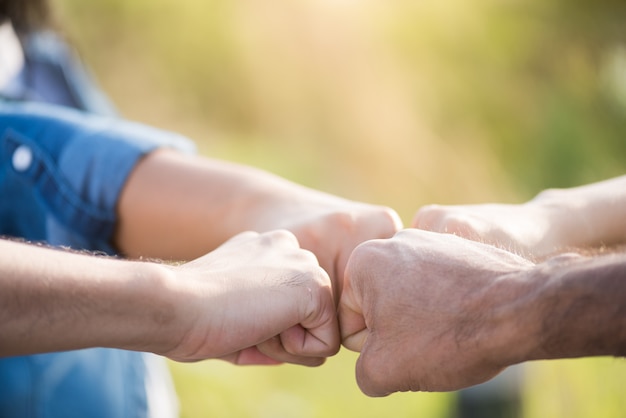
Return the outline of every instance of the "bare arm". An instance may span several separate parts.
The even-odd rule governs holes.
[[[432,205],[421,208],[414,218],[413,225],[418,228],[438,232],[452,233],[467,238],[495,245],[531,258],[541,258],[571,249],[626,244],[626,175],[600,182],[569,189],[552,189],[544,191],[532,200],[520,205],[494,204],[447,206]]]
[[[606,355],[619,356],[626,356],[626,254],[622,253],[590,258],[572,258],[561,261],[557,258],[536,267],[533,272],[527,274],[528,280],[537,283],[537,287],[531,292],[528,305],[523,310],[537,313],[526,318],[528,327],[541,337],[523,356],[520,360],[548,359]]]
[[[356,249],[348,264],[345,287],[339,310],[343,342],[346,347],[361,352],[357,366],[357,381],[366,395],[381,396],[397,391],[447,391],[459,389],[486,381],[510,365],[529,360],[604,355],[626,355],[626,253],[598,258],[589,258],[567,255],[536,265],[503,250],[450,235],[407,229],[391,239],[366,242]]]
[[[339,337],[330,281],[310,252],[300,249],[294,236],[285,230],[262,234],[250,233],[238,235],[211,253],[186,264],[170,266],[146,262],[135,262],[77,254],[0,240],[0,356],[94,347],[110,347],[153,352],[181,361],[221,358],[237,363],[264,363],[287,362],[317,366],[339,349]]]
[[[232,236],[244,230],[265,231],[280,228],[289,230],[295,234],[302,247],[312,251],[329,274],[340,285],[345,264],[353,248],[366,239],[391,237],[402,225],[396,213],[390,209],[351,201],[306,188],[261,170],[202,157],[185,155],[169,150],[159,150],[147,156],[132,173],[121,195],[119,206],[119,224],[115,240],[118,247],[129,256],[144,256],[183,260],[193,258],[213,249]]]
[[[31,245],[0,240],[0,264],[1,332],[0,355],[10,355],[63,350],[96,346],[121,347],[139,349],[142,341],[154,340],[158,335],[158,326],[166,327],[174,320],[175,310],[161,296],[157,289],[162,289],[168,273],[165,268],[147,263],[128,263],[112,259],[75,254]],[[145,316],[137,315],[143,311]]]

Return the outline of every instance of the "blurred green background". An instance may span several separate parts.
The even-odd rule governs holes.
[[[182,133],[194,139],[203,154],[257,166],[309,186],[347,197],[394,207],[408,225],[416,209],[427,203],[523,202],[544,188],[572,186],[623,174],[626,167],[626,3],[622,0],[400,0],[392,1],[360,0],[56,0],[63,28],[125,117]],[[450,417],[453,413],[456,394],[397,394],[384,399],[369,399],[359,393],[353,374],[355,354],[343,352],[321,368],[309,369],[287,366],[267,368],[239,368],[216,361],[189,365],[171,364],[180,398],[183,417]],[[522,405],[524,417],[623,417],[626,413],[626,397],[623,392],[626,366],[622,360],[605,358],[531,363],[524,370]]]

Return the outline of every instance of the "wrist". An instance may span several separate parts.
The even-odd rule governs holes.
[[[626,294],[626,289],[623,284],[626,277],[626,258],[623,254],[589,258],[571,254],[563,254],[518,274],[518,287],[520,291],[512,302],[501,305],[499,321],[502,338],[510,353],[509,364],[532,360],[566,358],[606,355],[623,356],[626,352],[626,326],[621,306]]]
[[[171,346],[176,344],[176,335],[178,330],[175,323],[178,316],[177,305],[174,300],[176,293],[172,291],[175,287],[176,281],[172,269],[166,265],[150,262],[134,262],[131,271],[133,276],[132,280],[126,281],[123,291],[125,300],[126,312],[121,315],[119,320],[123,331],[123,341],[119,344],[121,348],[138,351],[154,352],[159,354],[167,351]]]
[[[474,303],[486,312],[486,320],[482,332],[478,333],[480,343],[487,359],[495,362],[501,367],[507,367],[528,360],[530,355],[535,349],[535,342],[532,338],[536,333],[537,320],[532,314],[533,295],[541,284],[541,278],[533,268],[509,273],[502,276],[493,282]]]
[[[606,256],[585,257],[573,255],[557,257],[541,266],[541,274],[544,278],[544,285],[536,296],[535,309],[541,316],[537,316],[537,344],[535,349],[530,355],[530,359],[550,359],[608,355],[621,356],[626,355],[626,322],[622,308],[626,295],[625,279],[626,275],[626,254],[610,254]]]
[[[549,245],[553,251],[546,251],[546,255],[558,253],[576,248],[583,248],[592,245],[597,241],[598,226],[592,223],[598,220],[589,214],[589,206],[587,200],[579,193],[578,189],[549,189],[543,191],[527,203],[537,209],[547,221],[548,228],[545,233],[543,245]]]
[[[623,215],[623,208],[626,201],[626,194],[623,190],[625,177],[594,184],[566,189],[551,189],[541,192],[529,203],[540,207],[549,213],[553,231],[563,238],[563,247],[576,247],[581,248],[605,245],[613,245],[625,242],[626,220]]]

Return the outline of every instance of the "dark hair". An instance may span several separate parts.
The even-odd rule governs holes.
[[[0,22],[9,19],[17,31],[27,31],[41,28],[50,24],[50,10],[47,0],[0,0]]]

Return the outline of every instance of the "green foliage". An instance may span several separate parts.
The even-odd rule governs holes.
[[[428,78],[438,96],[432,117],[443,140],[484,141],[493,149],[517,187],[527,196],[547,187],[567,187],[623,173],[626,159],[624,88],[626,69],[623,64],[626,41],[626,7],[623,2],[553,2],[527,1],[499,2],[479,0],[472,2],[472,10],[457,19],[451,18],[456,27],[440,26],[441,20],[434,21],[418,36],[414,24],[424,12],[424,6],[415,8],[412,13],[403,17],[402,31],[396,38],[403,55],[415,66],[427,66]],[[467,129],[478,130],[479,137],[466,137]],[[429,47],[439,52],[434,57],[428,54]]]

